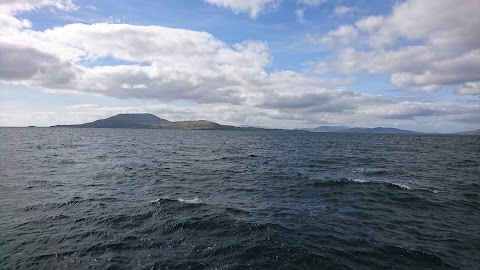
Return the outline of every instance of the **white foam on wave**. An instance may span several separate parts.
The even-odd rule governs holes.
[[[196,196],[192,199],[184,199],[180,198],[176,199],[176,200],[177,201],[183,203],[193,204],[197,204],[204,203]],[[168,199],[162,198],[157,198],[159,199],[151,200],[150,199],[150,203],[158,203],[161,201],[166,201],[164,200],[171,201],[175,201],[175,200],[175,199],[166,198]]]
[[[410,190],[414,189],[412,188],[411,187],[404,184],[394,183],[388,183],[396,186],[397,186],[404,189]]]
[[[412,182],[415,186],[415,187],[410,186],[406,184],[392,181],[378,180],[370,180],[358,178],[344,178],[336,180],[331,180],[331,181],[339,183],[351,182],[355,183],[364,184],[380,184],[384,185],[397,187],[403,189],[413,191],[417,191],[430,192],[436,194],[445,192],[446,191],[442,191],[435,188],[431,188],[427,187],[417,186],[413,182],[409,181],[407,183],[411,184]]]
[[[363,179],[358,179],[359,178],[355,179],[347,179],[350,181],[358,183],[366,183],[383,184],[387,184],[392,185],[405,189],[409,190],[413,190],[413,188],[407,185],[393,182],[375,181],[371,181]]]
[[[353,172],[362,173],[385,173],[389,172],[389,170],[384,168],[370,168],[360,167],[352,170]]]
[[[158,199],[152,200],[151,199],[150,203],[157,203],[161,200],[160,199],[159,197]]]
[[[184,199],[180,198],[176,200],[183,203],[195,204],[198,204],[203,202],[196,196],[192,199]]]
[[[369,181],[362,179],[352,179],[351,181],[358,183],[368,183]]]

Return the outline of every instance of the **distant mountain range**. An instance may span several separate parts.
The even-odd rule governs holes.
[[[305,130],[313,132],[328,132],[351,133],[384,133],[407,134],[417,134],[421,132],[410,131],[412,130],[406,130],[394,128],[385,127],[365,128],[358,127],[338,126],[321,126],[316,128],[308,129],[303,129]]]
[[[65,128],[63,127],[76,128],[139,128],[162,129],[187,129],[210,130],[255,130],[259,128],[245,127],[238,127],[226,125],[221,125],[217,123],[204,120],[188,121],[182,121],[172,122],[158,117],[152,114],[145,113],[143,114],[119,114],[108,118],[82,124],[74,125],[57,125],[51,127],[58,127]]]

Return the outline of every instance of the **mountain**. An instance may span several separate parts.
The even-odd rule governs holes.
[[[108,118],[82,124],[74,125],[57,125],[52,127],[88,128],[140,128],[163,129],[185,129],[208,130],[259,130],[259,128],[239,127],[225,125],[221,125],[217,123],[204,120],[172,122],[158,117],[152,114],[144,113],[146,114],[119,114]]]
[[[340,126],[321,126],[316,128],[310,129],[305,129],[312,132],[328,132],[351,133],[383,133],[404,134],[415,134],[420,132],[418,132],[413,131],[409,130],[405,130],[394,128],[383,127],[367,128],[356,127]]]
[[[146,114],[120,114],[104,119],[97,120],[92,122],[76,125],[58,125],[53,127],[67,127],[90,128],[150,128],[155,125],[161,125],[159,124],[169,123],[169,121],[158,117],[152,114],[144,113]]]

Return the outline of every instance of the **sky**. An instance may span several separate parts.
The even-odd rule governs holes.
[[[171,121],[204,119],[224,124],[273,128],[308,128],[327,125],[344,125],[359,127],[392,127],[427,132],[453,132],[480,129],[480,0],[402,0],[161,0],[0,0],[0,126],[47,126],[59,124],[78,124],[123,113],[151,113]]]

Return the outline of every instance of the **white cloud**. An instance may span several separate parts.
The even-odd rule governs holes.
[[[0,13],[8,14],[29,11],[47,6],[50,6],[60,10],[67,11],[73,11],[79,8],[74,4],[72,0],[2,0],[0,3]]]
[[[297,9],[296,11],[295,9],[295,14],[297,18],[298,21],[301,22],[305,22],[304,15],[304,10],[302,9]]]
[[[333,11],[333,15],[336,16],[340,16],[345,15],[354,11],[355,11],[355,8],[349,6],[341,5],[336,7],[335,7]]]
[[[479,28],[478,27],[480,20],[477,15],[480,8],[480,1],[470,1],[460,4],[454,0],[423,1],[421,0],[409,0],[398,4],[393,9],[392,14],[384,17],[381,26],[374,32],[370,33],[369,40],[371,45],[375,47],[393,44],[397,39],[402,38],[414,41],[423,41],[430,45],[451,45],[455,44],[464,49],[464,46],[471,42],[467,47],[478,46],[480,35],[477,31],[471,31]]]
[[[0,35],[2,69],[0,80],[37,86],[52,90],[65,90],[95,93],[124,98],[133,96],[168,100],[177,99],[185,99],[206,102],[229,101],[235,103],[246,100],[249,92],[262,83],[269,76],[264,70],[270,63],[270,54],[267,46],[264,42],[251,41],[240,43],[230,47],[208,33],[155,26],[139,26],[101,23],[92,25],[80,24],[72,24],[40,32],[29,30],[18,30],[12,35]],[[128,65],[86,67],[82,63],[86,61],[94,64],[96,60],[109,57],[133,63]],[[30,47],[35,43],[35,48]]]
[[[357,28],[363,31],[368,32],[373,32],[379,29],[384,21],[384,17],[380,16],[369,16],[364,18],[363,18],[356,22],[355,24]]]
[[[480,95],[480,83],[478,82],[469,82],[462,85],[455,90],[457,94],[462,95]]]
[[[328,1],[326,0],[297,0],[297,3],[300,4],[306,5],[309,6],[317,6],[326,2]]]
[[[358,35],[358,31],[354,26],[350,25],[344,25],[331,31],[320,37],[314,37],[310,35],[307,36],[307,40],[314,44],[326,46],[332,46],[340,44],[343,45],[349,44],[357,39]]]
[[[311,70],[316,74],[324,74],[329,72],[330,68],[328,63],[324,62],[317,62],[313,61],[309,63],[306,64],[310,65]]]
[[[25,19],[18,19],[10,15],[0,13],[0,28],[1,26],[3,31],[7,31],[10,29],[8,28],[14,29],[25,28],[29,28],[32,26],[31,22]]]
[[[317,44],[335,46],[340,46],[337,56],[331,63],[338,71],[349,73],[364,71],[371,73],[390,73],[392,84],[404,89],[427,92],[433,92],[445,85],[453,85],[480,80],[480,34],[478,30],[480,26],[480,1],[468,1],[461,4],[453,0],[424,1],[420,0],[408,0],[399,3],[394,6],[392,13],[386,16],[372,16],[361,19],[353,25],[343,25],[312,41]],[[405,41],[414,44],[406,46]]]
[[[480,117],[480,108],[477,106],[450,106],[425,102],[418,102],[405,101],[389,104],[383,104],[375,107],[363,108],[358,113],[388,119],[412,119],[417,117],[436,116],[443,117],[468,114],[472,115],[476,115]]]
[[[276,8],[280,2],[280,0],[204,0],[205,2],[221,7],[229,9],[237,13],[244,13],[248,14],[252,18],[256,18],[259,14],[268,10]]]
[[[45,7],[50,7],[65,11],[72,11],[79,8],[73,4],[72,0],[2,0],[0,3],[0,28],[2,31],[3,36],[16,35],[18,30],[21,29],[31,28],[32,24],[29,20],[25,19],[19,19],[15,17],[18,13],[20,13],[42,8]]]
[[[149,87],[144,84],[136,84],[132,85],[127,83],[125,83],[121,85],[121,88],[128,89],[145,89]]]

